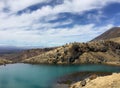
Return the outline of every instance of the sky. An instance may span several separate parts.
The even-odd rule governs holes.
[[[44,47],[48,47],[59,46],[67,43],[74,42],[87,42],[106,31],[107,30],[115,26],[120,26],[120,0],[0,0],[0,46],[6,45],[13,46],[23,46]]]

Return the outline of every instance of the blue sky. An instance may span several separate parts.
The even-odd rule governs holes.
[[[115,26],[120,26],[120,1],[118,0],[0,0],[0,45],[21,46],[41,46],[45,47],[52,46],[57,46],[62,45],[66,43],[73,42],[85,42],[89,41],[107,30]]]

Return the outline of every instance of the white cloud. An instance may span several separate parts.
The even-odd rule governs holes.
[[[97,22],[101,22],[102,18],[106,18],[106,17],[103,13],[103,12],[99,10],[97,13],[90,13],[87,15],[87,19],[90,20]]]
[[[48,2],[48,0],[1,0],[0,3],[1,6],[0,6],[3,10],[4,7],[9,8],[10,11],[12,12],[16,12],[20,10],[22,10],[30,6],[35,4],[44,2]]]
[[[80,13],[94,9],[99,9],[110,3],[115,2],[120,2],[120,1],[116,0],[103,0],[105,1],[97,0],[64,0],[64,3],[56,6],[53,8],[52,8],[48,6],[43,7],[41,10],[41,12],[45,13],[44,12],[47,14],[47,15],[52,13],[55,14],[55,13],[58,14],[56,13],[67,12],[76,13]]]
[[[120,1],[116,0],[103,0],[105,1],[97,0],[64,0],[64,3],[57,5],[53,7],[49,5],[45,6],[30,13],[24,13],[21,15],[16,15],[15,12],[22,10],[32,5],[34,5],[38,3],[47,2],[50,0],[0,0],[0,38],[1,42],[8,41],[14,41],[17,43],[10,43],[13,44],[23,45],[26,44],[38,45],[51,44],[63,44],[67,42],[78,41],[87,41],[92,38],[103,32],[113,26],[108,24],[107,26],[101,27],[95,27],[95,25],[91,23],[92,24],[84,25],[76,25],[76,23],[73,27],[69,28],[60,28],[56,29],[52,27],[56,27],[60,25],[64,25],[71,24],[73,21],[70,19],[66,21],[62,22],[51,23],[47,23],[47,21],[52,20],[54,20],[58,18],[57,14],[61,13],[68,12],[75,14],[77,13],[81,14],[86,11],[88,11],[94,9],[98,9],[102,8],[106,5],[113,2],[120,2]],[[96,17],[95,15],[91,17],[93,17],[97,20],[99,21],[99,18],[103,16],[102,15],[101,13],[98,14],[100,15]],[[6,13],[2,10],[5,8],[11,9],[10,10],[10,12]],[[45,17],[45,23],[42,19]],[[87,36],[89,37],[84,37]]]
[[[82,42],[88,41],[93,38],[99,34],[100,34],[105,31],[107,31],[105,30],[114,26],[112,25],[107,25],[103,27],[95,27],[94,24],[89,24],[87,25],[75,25],[74,27],[70,28],[66,28],[52,29],[44,30],[46,31],[40,30],[36,30],[26,31],[21,29],[19,30],[13,29],[15,30],[5,30],[7,31],[1,30],[0,33],[1,36],[0,39],[2,41],[6,40],[7,41],[16,41],[15,45],[26,45],[24,44],[31,45],[42,45],[51,46],[55,44],[58,45],[64,44],[66,43],[75,41]],[[86,39],[81,39],[84,38]]]

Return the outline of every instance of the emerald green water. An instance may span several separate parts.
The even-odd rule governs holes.
[[[81,71],[97,71],[101,72],[99,71],[106,72],[120,72],[120,67],[107,66],[103,65],[66,65],[68,66],[64,65],[65,66],[57,65],[38,65],[22,64],[11,64],[4,66],[0,66],[0,88],[50,88],[54,79],[61,76],[76,72]]]

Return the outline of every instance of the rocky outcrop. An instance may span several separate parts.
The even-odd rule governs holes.
[[[87,63],[92,64],[113,64],[120,65],[120,44],[112,41],[107,40],[103,41],[103,40],[101,41],[94,42],[82,43],[75,43],[67,44],[63,46],[57,48],[53,50],[49,51],[37,56],[35,56],[31,58],[29,58],[23,61],[23,62],[30,63],[34,63],[41,64],[39,63],[54,64],[89,64]]]

